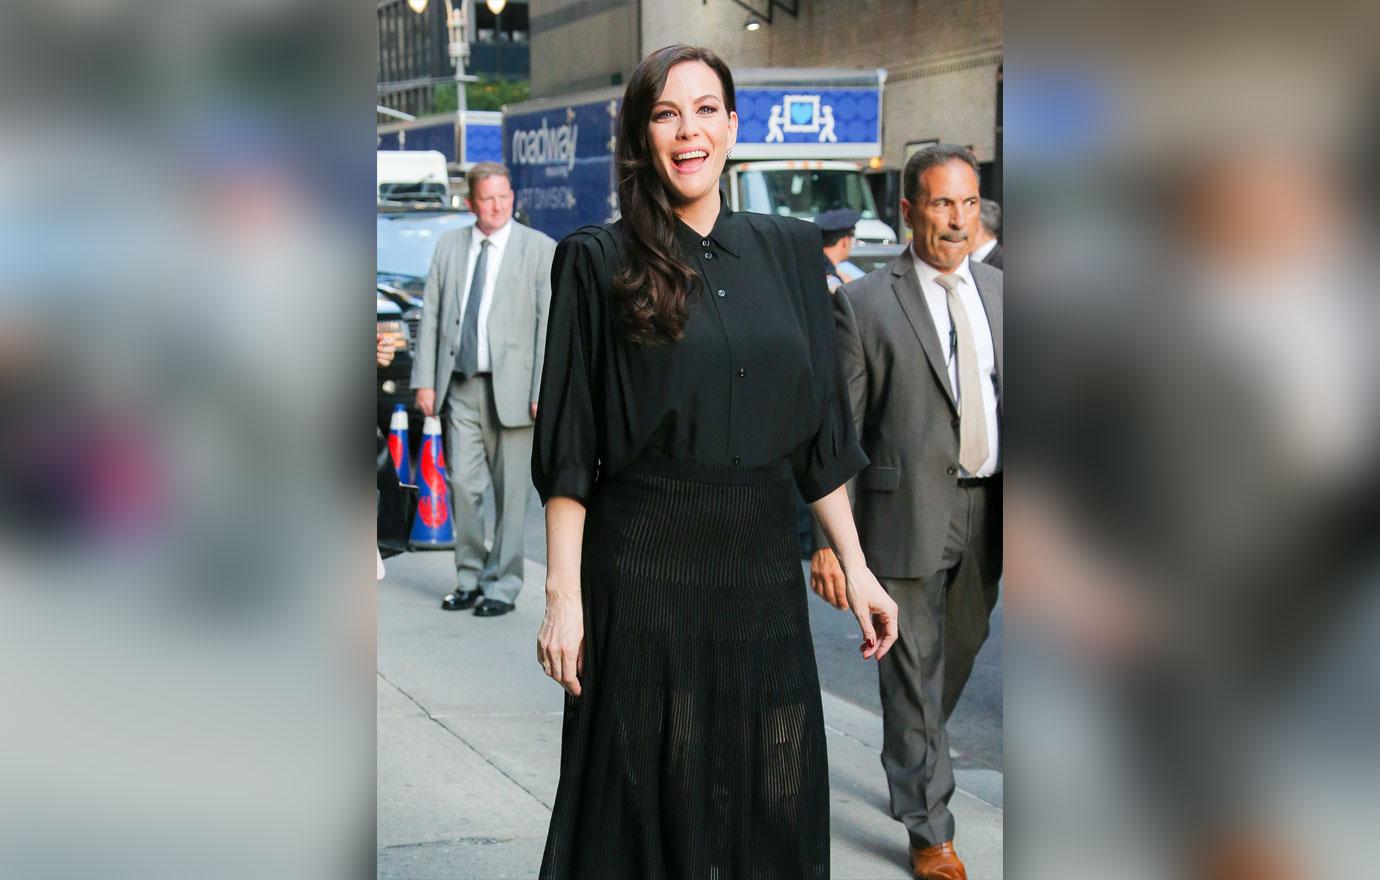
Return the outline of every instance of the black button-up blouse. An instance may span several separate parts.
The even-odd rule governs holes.
[[[677,238],[683,260],[698,273],[700,285],[691,295],[683,338],[653,348],[627,341],[613,310],[607,287],[618,266],[621,221],[608,227],[585,227],[561,241],[555,252],[544,364],[533,448],[533,480],[544,505],[552,496],[569,496],[586,504],[598,481],[611,477],[640,455],[749,467],[789,461],[802,495],[810,502],[825,496],[855,474],[869,461],[857,441],[836,347],[831,298],[826,286],[821,234],[813,224],[788,218],[730,211],[725,205],[707,237],[679,221]]]

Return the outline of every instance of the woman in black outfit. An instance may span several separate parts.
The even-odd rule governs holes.
[[[864,564],[843,483],[867,463],[857,442],[837,355],[819,231],[811,223],[730,211],[717,185],[737,128],[733,82],[726,66],[708,51],[674,45],[646,57],[632,75],[620,114],[617,162],[622,220],[608,227],[585,227],[563,240],[557,249],[533,458],[534,481],[545,505],[548,543],[547,609],[537,644],[542,667],[567,689],[560,779],[541,875],[542,880],[823,880],[829,873],[828,775],[821,705],[796,537],[793,484],[801,489],[844,562],[850,604],[863,630],[863,657],[881,657],[896,639],[895,606]]]

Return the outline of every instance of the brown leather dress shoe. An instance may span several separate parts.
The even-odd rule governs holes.
[[[952,841],[920,850],[912,849],[910,853],[913,872],[917,880],[967,880],[966,868],[956,854]]]

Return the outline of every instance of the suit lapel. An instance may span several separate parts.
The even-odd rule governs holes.
[[[452,269],[459,280],[453,287],[454,294],[450,299],[450,307],[455,315],[462,315],[461,307],[469,283],[468,262],[470,248],[473,238],[473,227],[467,227],[459,237],[458,246],[454,252]]]
[[[908,248],[892,264],[892,289],[901,308],[919,341],[936,379],[944,390],[950,406],[954,407],[954,395],[949,380],[944,355],[934,324],[927,308]]]

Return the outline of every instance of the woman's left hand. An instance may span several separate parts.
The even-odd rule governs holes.
[[[864,640],[860,648],[864,658],[881,660],[898,637],[897,620],[898,609],[895,602],[885,591],[870,570],[864,566],[846,577],[848,604],[857,619],[863,634]]]

